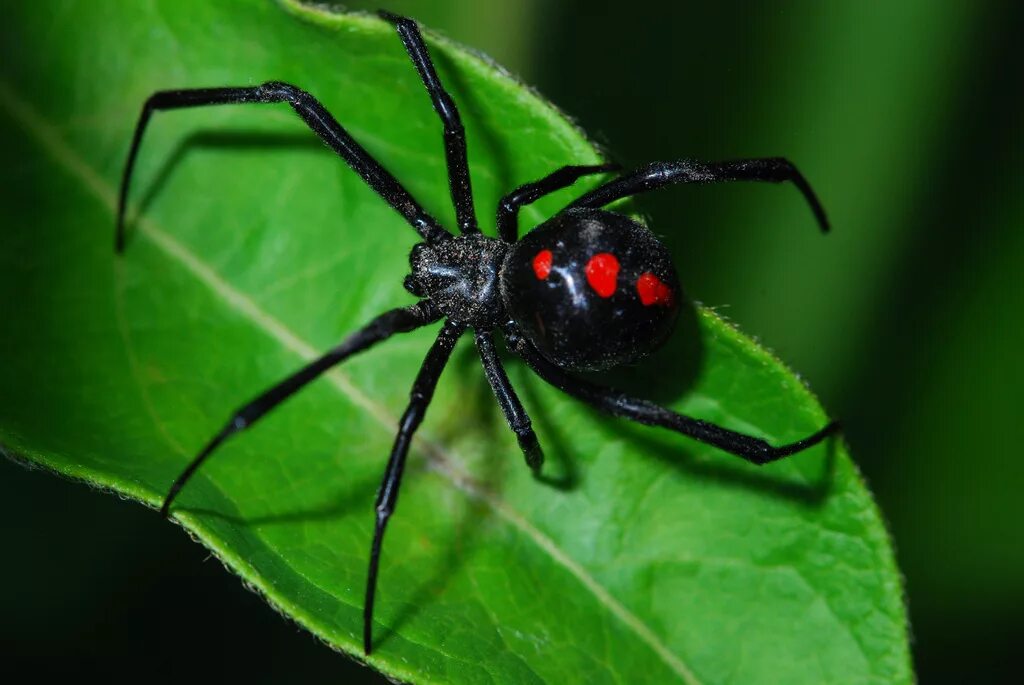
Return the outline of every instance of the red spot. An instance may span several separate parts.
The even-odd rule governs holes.
[[[598,253],[591,258],[584,269],[589,284],[601,297],[606,298],[612,296],[616,289],[616,281],[620,266],[616,257],[609,253]]]
[[[656,276],[650,272],[645,272],[638,279],[636,285],[637,292],[643,305],[648,306],[659,304],[669,306],[673,304],[673,293],[671,289]]]
[[[552,262],[552,252],[549,250],[542,250],[537,253],[532,262],[533,269],[537,278],[541,280],[546,280],[551,270]]]

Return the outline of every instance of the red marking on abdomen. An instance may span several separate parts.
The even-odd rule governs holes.
[[[541,280],[547,279],[551,269],[553,256],[551,250],[542,250],[535,255],[532,263],[533,269],[537,278]]]
[[[645,272],[638,279],[636,285],[637,292],[643,305],[648,306],[659,304],[667,306],[672,305],[674,298],[672,290],[656,276],[650,272]]]
[[[585,268],[586,277],[589,284],[602,298],[608,298],[615,292],[617,278],[620,266],[616,257],[609,253],[598,253],[589,260]]]

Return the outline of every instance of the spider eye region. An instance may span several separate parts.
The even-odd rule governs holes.
[[[681,294],[677,273],[666,248],[648,229],[626,216],[601,210],[573,209],[560,213],[537,227],[508,249],[500,274],[500,290],[506,310],[522,332],[548,360],[566,368],[581,370],[603,369],[641,359],[666,341],[678,317]]]

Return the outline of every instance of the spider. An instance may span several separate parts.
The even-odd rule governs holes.
[[[444,321],[415,379],[375,501],[375,526],[369,560],[363,616],[364,652],[371,654],[373,610],[383,535],[396,504],[410,442],[428,407],[441,374],[459,337],[471,328],[487,380],[531,470],[539,477],[544,457],[528,415],[512,387],[495,349],[495,331],[500,332],[508,345],[542,380],[611,415],[677,432],[761,466],[811,447],[839,429],[835,420],[803,440],[779,446],[578,378],[570,372],[602,370],[640,360],[662,344],[671,333],[679,312],[681,289],[669,252],[650,230],[627,216],[601,209],[616,200],[675,184],[741,181],[791,182],[802,192],[823,232],[829,231],[825,212],[803,175],[782,157],[707,163],[685,160],[651,163],[607,182],[581,196],[518,240],[518,212],[525,206],[586,176],[618,171],[617,165],[566,165],[536,181],[519,186],[501,199],[496,211],[497,238],[482,235],[474,213],[465,134],[457,106],[440,81],[416,21],[381,11],[380,17],[394,26],[441,120],[449,183],[460,234],[446,231],[377,160],[372,157],[312,95],[289,83],[269,82],[253,87],[225,87],[159,91],[147,98],[136,126],[121,183],[115,245],[117,253],[124,251],[126,198],[141,139],[153,112],[206,105],[284,102],[421,236],[422,241],[413,247],[404,286],[419,302],[381,314],[326,353],[238,409],[173,482],[159,511],[166,518],[176,496],[209,456],[228,438],[246,429],[328,369],[394,335]]]

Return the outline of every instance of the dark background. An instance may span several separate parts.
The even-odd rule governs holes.
[[[831,413],[844,419],[851,448],[889,522],[906,582],[916,667],[922,683],[1011,680],[1024,606],[1023,461],[1017,433],[1024,380],[1024,286],[1024,76],[1019,43],[1024,27],[1024,3],[1008,2],[628,2],[413,2],[387,5],[496,58],[572,116],[627,167],[662,157],[722,158],[785,155],[802,167],[834,219],[834,235],[819,237],[793,193],[749,186],[677,189],[644,199],[640,206],[684,258],[678,266],[691,296],[724,312],[805,376]],[[251,682],[376,682],[379,678],[337,655],[269,609],[187,537],[148,510],[42,474],[4,466],[0,486],[5,552],[0,568],[0,669],[21,667],[83,679],[205,679],[192,668]],[[376,8],[378,3],[351,2],[352,8]]]

